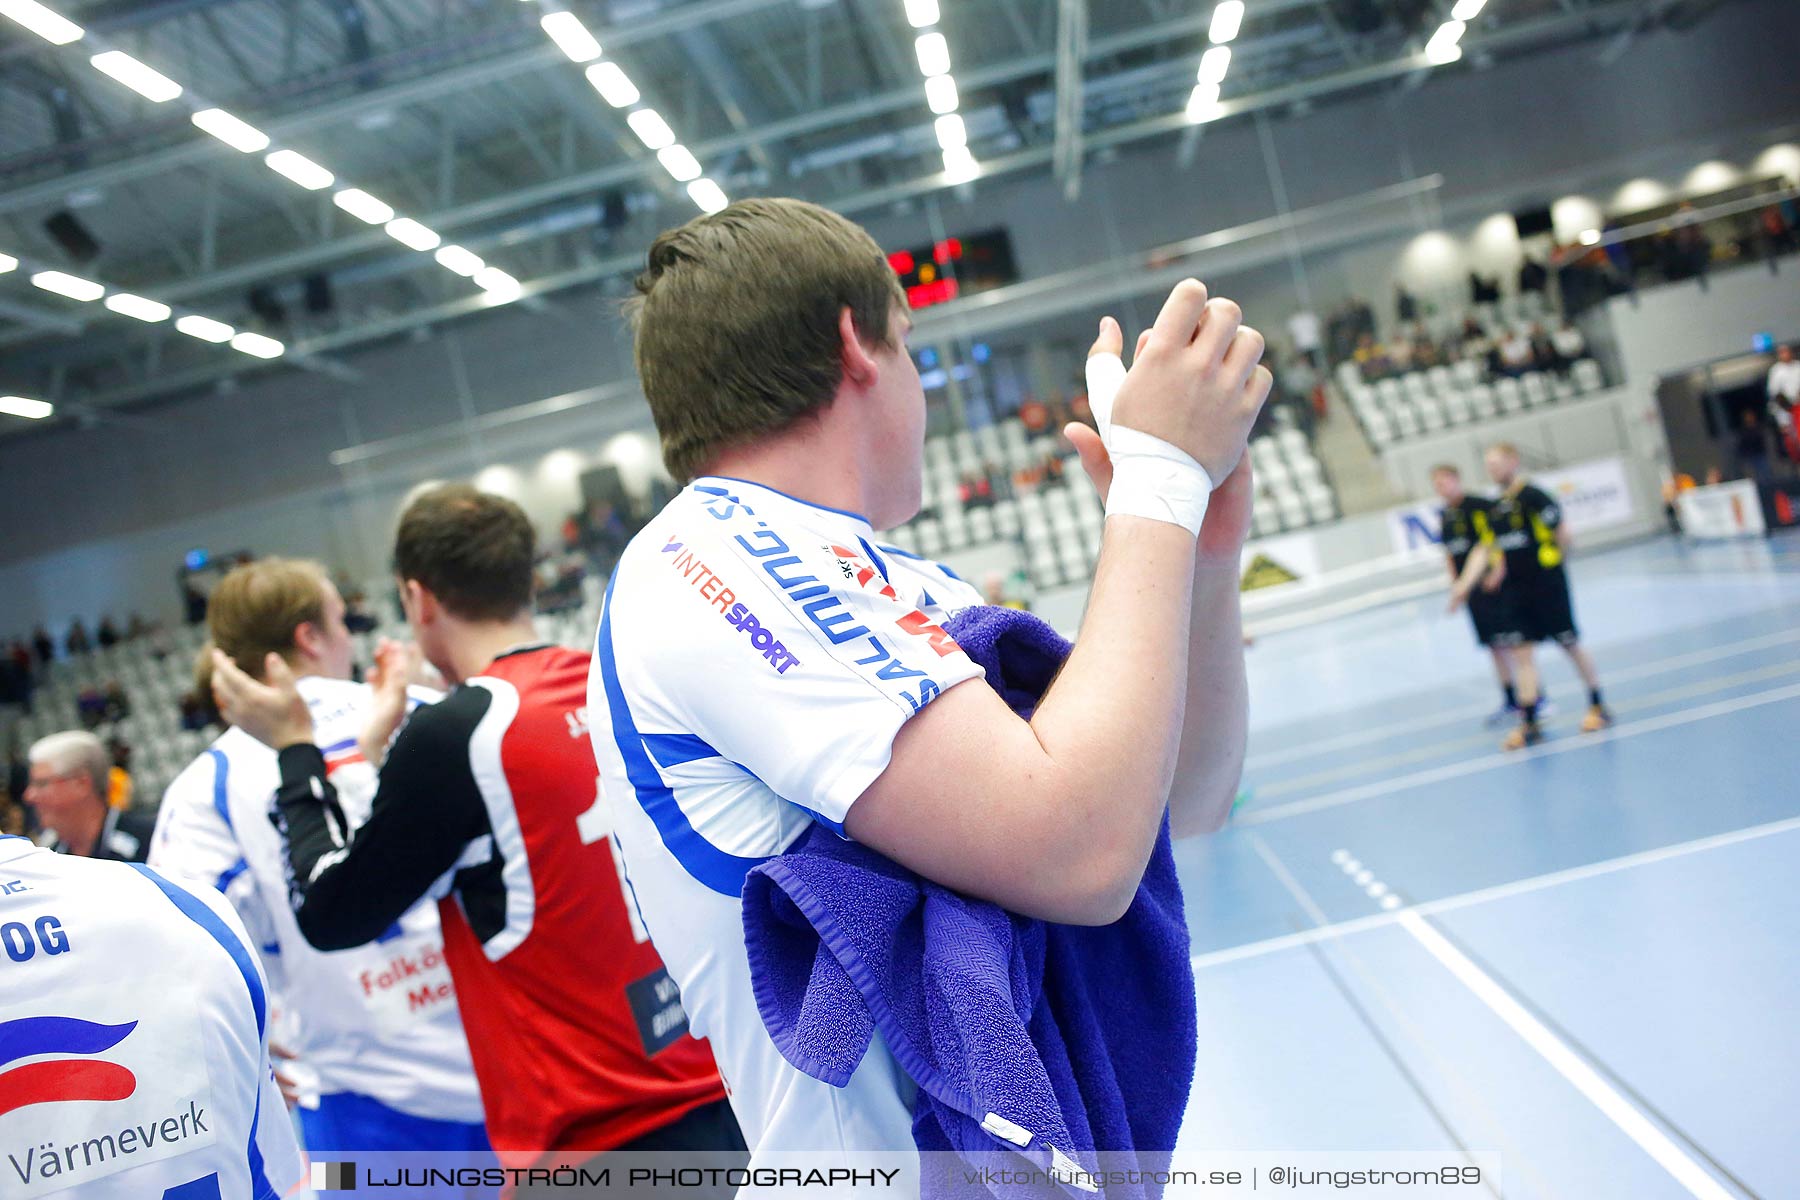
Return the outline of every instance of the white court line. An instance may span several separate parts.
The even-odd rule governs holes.
[[[1385,912],[1205,953],[1192,957],[1194,969],[1199,970],[1395,924],[1406,911],[1435,915],[1723,847],[1800,830],[1800,815],[1596,862],[1422,903],[1400,912]]]
[[[1494,707],[1489,703],[1441,712],[1421,718],[1414,718],[1374,729],[1357,731],[1251,757],[1246,762],[1246,772],[1254,772],[1274,765],[1386,739],[1393,736],[1460,722],[1486,715]],[[1608,685],[1617,684],[1688,666],[1699,665],[1800,640],[1800,629],[1792,629],[1651,661],[1608,673]]]
[[[1495,742],[1490,732],[1431,744],[1377,757],[1355,759],[1338,766],[1282,779],[1256,790],[1259,804],[1248,812],[1267,811],[1275,806],[1262,802],[1298,793],[1303,795],[1316,786],[1367,775],[1421,761],[1445,758],[1458,751],[1491,750]],[[1704,676],[1699,682],[1630,697],[1622,701],[1614,699],[1614,712],[1632,714],[1671,702],[1754,683],[1761,683],[1800,672],[1800,659],[1783,659],[1773,664],[1733,674]]]
[[[1634,1105],[1629,1102],[1588,1063],[1523,1006],[1511,993],[1473,962],[1414,910],[1400,913],[1398,923],[1528,1045],[1698,1200],[1736,1200],[1733,1196]]]
[[[1749,709],[1800,697],[1800,683],[1615,726],[1604,731],[1546,743],[1520,751],[1498,751],[1491,754],[1262,809],[1253,809],[1234,819],[1236,826],[1253,826],[1391,794],[1401,790],[1463,777],[1513,764],[1594,747]]]

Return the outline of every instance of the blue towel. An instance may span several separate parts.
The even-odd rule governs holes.
[[[1165,1164],[1176,1139],[1194,1075],[1197,1029],[1189,938],[1165,820],[1135,901],[1121,920],[1103,928],[1064,926],[1029,919],[935,885],[873,851],[815,825],[785,853],[751,870],[742,893],[745,931],[759,1013],[776,1046],[800,1071],[844,1087],[879,1030],[902,1069],[919,1085],[912,1126],[917,1149],[987,1155],[1012,1149],[1041,1168],[1094,1170],[1097,1151],[1129,1153],[1129,1163],[1149,1169]],[[1037,617],[1006,608],[976,608],[957,615],[945,626],[1016,712],[1028,717],[1069,652],[1069,643]],[[1103,1191],[1118,1200],[1161,1195],[1155,1184],[1111,1184]],[[926,1172],[925,1195],[968,1195],[968,1189]]]

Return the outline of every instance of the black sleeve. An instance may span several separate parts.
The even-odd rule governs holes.
[[[1554,499],[1547,493],[1533,485],[1529,485],[1521,490],[1519,500],[1528,512],[1540,519],[1546,528],[1554,530],[1561,524],[1562,516],[1560,507]]]
[[[487,811],[470,765],[469,739],[491,701],[486,689],[463,687],[438,704],[415,711],[396,740],[383,767],[368,821],[350,837],[321,753],[314,745],[290,746],[279,753],[281,782],[270,818],[285,841],[291,902],[302,934],[316,949],[331,951],[362,945],[376,939],[455,865],[470,841],[489,832]]]

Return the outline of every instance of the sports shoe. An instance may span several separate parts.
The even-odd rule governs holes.
[[[1590,733],[1601,731],[1613,725],[1613,718],[1610,712],[1602,705],[1592,705],[1588,709],[1581,723],[1581,732]]]
[[[1496,728],[1519,719],[1521,711],[1517,706],[1504,703],[1483,719],[1486,728]],[[1540,718],[1551,715],[1555,712],[1555,704],[1548,696],[1540,698],[1538,709]]]
[[[1536,723],[1522,723],[1509,732],[1500,747],[1505,751],[1515,751],[1540,743],[1544,737],[1541,726]]]

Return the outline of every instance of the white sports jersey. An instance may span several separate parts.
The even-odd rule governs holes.
[[[268,1061],[266,983],[243,926],[224,899],[206,887],[189,890],[144,867],[54,854],[21,838],[0,838],[0,1129],[0,1194],[12,1200],[237,1200],[276,1200],[302,1183],[301,1157]]]
[[[283,843],[268,814],[280,781],[276,752],[235,728],[226,731],[169,785],[160,811],[149,860],[153,867],[223,891],[255,936],[282,1009],[281,1039],[318,1078],[321,1093],[358,1093],[414,1117],[472,1123],[483,1120],[482,1106],[447,966],[435,903],[420,902],[376,942],[350,950],[322,953],[305,942],[289,904]],[[305,676],[298,686],[313,713],[317,742],[325,753],[346,817],[354,827],[367,819],[377,774],[355,749],[366,716],[369,691],[363,684]]]
[[[789,847],[814,819],[839,832],[850,806],[889,764],[893,739],[906,720],[942,691],[982,673],[940,627],[949,614],[981,602],[977,592],[941,566],[880,545],[866,520],[739,480],[703,477],[683,491],[629,544],[609,584],[589,687],[595,753],[632,895],[680,993],[694,1035],[709,1039],[749,1146],[758,1151],[910,1150],[912,1086],[878,1038],[845,1089],[835,1089],[792,1068],[766,1034],[753,998],[739,903],[744,876],[754,864]]]

